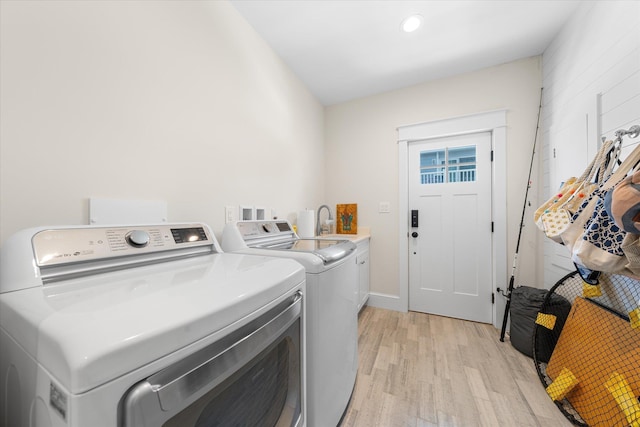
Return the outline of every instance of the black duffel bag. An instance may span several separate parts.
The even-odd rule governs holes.
[[[549,290],[523,286],[512,289],[510,312],[511,317],[510,340],[514,348],[529,357],[533,357],[533,335],[536,318],[542,307]],[[556,325],[552,331],[542,327],[537,328],[537,360],[544,362],[548,362],[554,349],[564,324],[571,308],[571,303],[565,298],[553,292],[547,304],[545,312],[556,316]]]

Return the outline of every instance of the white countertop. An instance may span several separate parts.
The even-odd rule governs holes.
[[[370,234],[370,227],[358,227],[358,234],[327,234],[319,236],[321,238],[347,239],[352,241],[357,244],[357,243],[365,240],[370,239],[371,235]]]

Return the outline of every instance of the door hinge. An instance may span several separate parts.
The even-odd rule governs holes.
[[[491,225],[491,231],[493,234],[494,230],[494,223],[492,220]]]
[[[492,305],[493,304],[495,304],[495,293],[492,293],[491,298]]]
[[[495,151],[491,150],[490,155],[490,161],[493,162],[494,160],[494,152]]]

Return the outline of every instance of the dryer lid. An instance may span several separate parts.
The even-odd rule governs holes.
[[[53,284],[0,294],[0,325],[71,393],[82,393],[180,350],[214,334],[223,335],[224,331],[304,283],[305,272],[301,265],[289,259],[221,253],[162,263],[67,280]]]

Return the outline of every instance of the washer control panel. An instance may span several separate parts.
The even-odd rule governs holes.
[[[148,232],[141,230],[134,230],[130,232],[125,236],[127,243],[134,247],[144,247],[148,245],[150,241],[150,236]]]
[[[129,256],[204,246],[215,247],[214,239],[208,227],[203,224],[188,224],[186,225],[168,225],[146,226],[66,228],[42,230],[33,236],[32,241],[35,258],[38,266],[48,266],[87,261],[97,261],[107,258]]]
[[[272,220],[268,221],[245,221],[237,223],[237,227],[244,240],[248,240],[270,236],[271,237],[276,236],[280,237],[285,236],[291,238],[295,237],[294,233],[288,221],[282,220]]]

